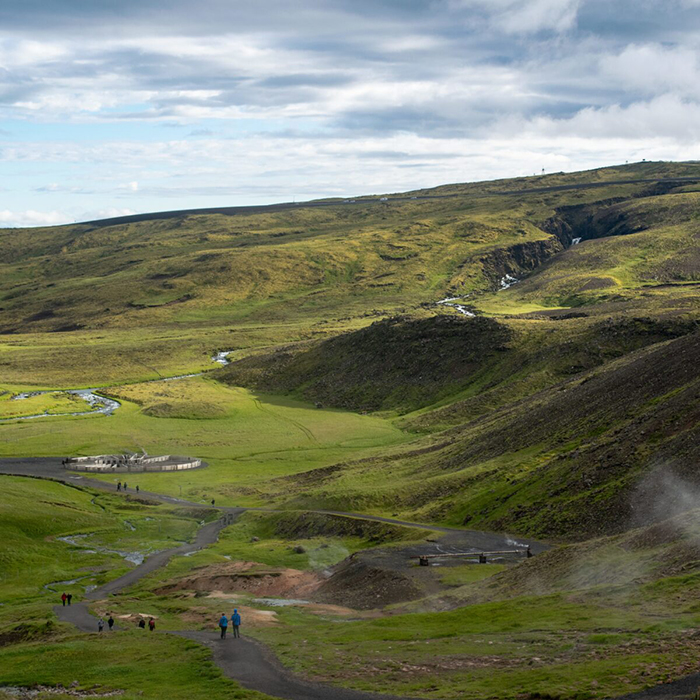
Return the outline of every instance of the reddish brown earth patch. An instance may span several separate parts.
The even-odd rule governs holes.
[[[237,593],[249,593],[258,596],[301,598],[309,597],[321,584],[323,579],[318,573],[285,568],[264,567],[252,562],[232,562],[225,564],[218,564],[195,569],[188,575],[154,591],[158,595],[166,595],[181,591]]]
[[[278,623],[277,613],[273,611],[266,611],[240,605],[230,600],[225,593],[214,591],[209,598],[220,598],[220,611],[213,615],[211,608],[199,607],[194,607],[180,614],[180,619],[187,624],[194,624],[201,628],[217,629],[219,614],[224,612],[227,616],[233,612],[234,606],[241,615],[245,627],[251,627],[256,628],[273,626]]]

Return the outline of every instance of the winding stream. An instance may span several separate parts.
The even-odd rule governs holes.
[[[472,312],[464,305],[455,303],[460,300],[466,298],[468,295],[461,297],[453,297],[444,299],[436,302],[437,305],[448,306],[453,308],[462,314],[468,317],[473,317],[476,315]]]
[[[500,281],[499,290],[501,291],[509,288],[518,283],[520,280],[510,275],[511,274],[506,274]]]
[[[56,540],[64,542],[80,549],[86,553],[93,553],[100,552],[110,554],[115,554],[132,563],[138,566],[143,563],[147,555],[147,553],[137,551],[131,552],[113,549],[97,545],[84,543],[81,541],[95,533],[88,533],[69,536],[65,536],[57,537]]]
[[[28,420],[51,417],[96,415],[97,414],[111,415],[121,404],[116,400],[97,394],[98,389],[78,389],[76,390],[58,390],[42,391],[22,393],[15,396],[10,400],[23,400],[35,396],[50,394],[65,393],[78,396],[90,405],[91,410],[84,411],[57,413],[50,413],[46,410],[44,413],[0,419],[0,423],[9,422],[19,420]]]
[[[54,390],[26,392],[13,396],[11,400],[23,400],[36,396],[61,393],[71,394],[79,397],[90,405],[91,410],[84,411],[57,413],[50,413],[46,411],[44,413],[0,419],[0,423],[12,422],[19,420],[30,420],[49,417],[81,416],[102,414],[111,416],[121,405],[120,401],[98,394],[99,388],[89,389]],[[230,364],[228,357],[233,351],[220,351],[211,357],[212,361],[224,366]],[[201,372],[167,377],[150,381],[159,382],[173,381],[193,377],[202,376],[205,372]]]

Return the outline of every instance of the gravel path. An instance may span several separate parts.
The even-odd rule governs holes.
[[[213,660],[226,676],[237,681],[243,686],[284,700],[410,700],[394,696],[363,692],[311,683],[284,669],[270,651],[254,640],[244,637],[221,640],[217,632],[195,631],[166,632],[188,638],[206,646],[211,650]],[[183,555],[200,549],[216,542],[220,531],[232,522],[243,509],[237,511],[199,529],[194,543],[159,552],[122,576],[88,593],[85,602],[78,602],[71,605],[55,605],[54,611],[60,620],[72,624],[83,632],[98,633],[98,619],[89,613],[87,601],[101,599],[116,593],[133,584],[151,572],[165,565],[174,556]],[[112,633],[105,627],[103,634]]]
[[[405,521],[381,516],[340,511],[303,509],[307,512],[371,521],[437,532],[451,535],[450,543],[454,548],[450,551],[457,551],[458,546],[469,549],[494,550],[530,547],[535,555],[549,548],[546,544],[527,538],[518,538],[517,544],[506,535],[502,534]],[[0,474],[17,475],[56,480],[71,485],[116,493],[116,486],[112,483],[70,473],[62,467],[60,458],[52,457],[0,459]],[[176,505],[203,508],[213,508],[210,504],[190,501],[176,497],[141,490],[137,496]],[[259,512],[281,512],[277,509],[257,507],[243,508],[216,506],[216,510],[236,516],[247,510]],[[421,548],[422,553],[437,553],[429,544]],[[139,476],[118,474],[122,481],[126,478],[131,482]],[[136,496],[134,489],[130,488],[126,495]]]
[[[223,673],[245,687],[285,700],[412,700],[416,699],[360,691],[311,683],[285,669],[268,649],[257,641],[247,638],[221,640],[217,632],[193,631],[167,632],[203,644],[211,650],[213,660]],[[133,584],[148,574],[166,565],[172,557],[196,551],[216,542],[220,531],[249,508],[221,508],[224,517],[200,527],[194,542],[154,554],[141,564],[122,576],[86,594],[86,601],[101,599],[116,593]],[[115,492],[116,488],[113,484],[71,475],[64,470],[59,458],[24,458],[20,459],[0,459],[0,473],[57,480],[65,483]],[[325,514],[357,518],[448,533],[454,537],[459,534],[459,545],[487,549],[512,545],[512,541],[498,534],[425,525],[376,516],[333,511],[312,511]],[[688,700],[695,697],[700,685],[700,672],[673,682],[623,696],[617,700]],[[57,605],[53,609],[60,620],[71,623],[83,632],[97,633],[97,619],[89,613],[87,602],[78,602],[68,606]],[[169,503],[209,508],[206,504],[196,503],[164,495],[141,491],[138,495]],[[529,542],[534,552],[546,550],[546,544]]]

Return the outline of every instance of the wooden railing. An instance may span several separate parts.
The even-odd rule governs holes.
[[[448,553],[444,553],[426,554],[411,556],[410,559],[418,559],[420,566],[430,566],[430,559],[437,559],[457,557],[466,558],[477,558],[479,563],[488,563],[488,556],[494,556],[514,554],[529,558],[533,556],[529,546],[523,549],[508,550],[488,551]]]

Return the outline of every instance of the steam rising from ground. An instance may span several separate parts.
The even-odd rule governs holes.
[[[313,570],[324,572],[336,563],[345,559],[350,555],[350,551],[345,547],[338,543],[330,543],[314,549],[309,552],[308,557],[309,564]]]
[[[578,591],[600,587],[601,596],[608,587],[624,587],[627,595],[634,587],[666,577],[691,573],[700,567],[700,486],[679,473],[684,466],[677,463],[664,463],[656,466],[642,478],[632,493],[627,507],[619,513],[621,534],[555,548],[495,577],[493,587],[486,595],[500,599],[523,595],[545,595],[560,591]]]
[[[631,505],[632,517],[632,526],[637,527],[672,518],[688,511],[700,508],[700,486],[682,477],[677,473],[681,470],[674,464],[667,463],[656,466],[638,485],[633,496]]]

